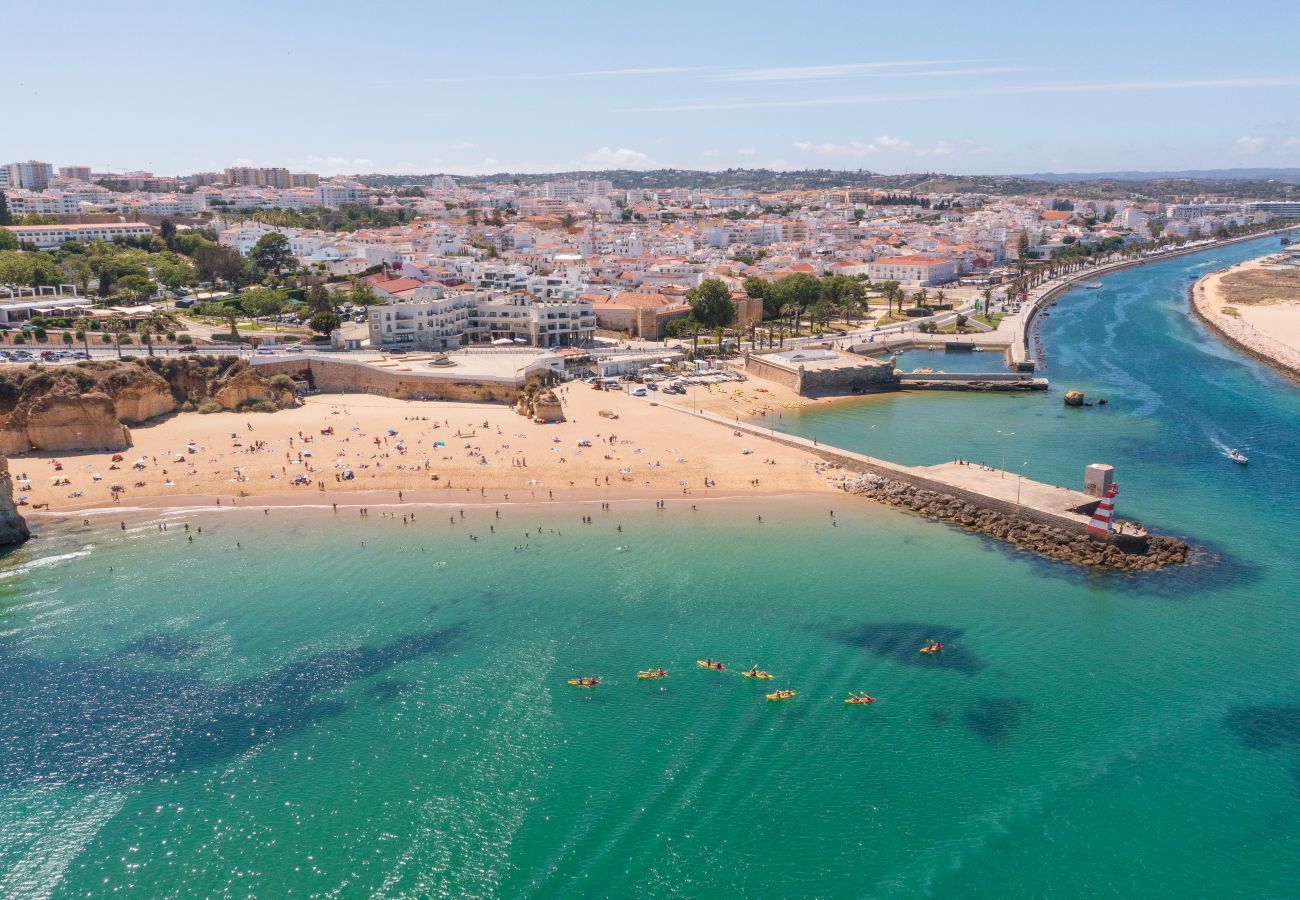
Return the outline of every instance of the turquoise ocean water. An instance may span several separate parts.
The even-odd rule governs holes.
[[[1205,548],[1198,566],[1140,577],[1081,571],[852,498],[725,501],[701,505],[509,506],[453,510],[420,506],[415,522],[304,510],[173,513],[157,518],[62,526],[5,559],[0,580],[0,897],[474,897],[661,896],[1274,897],[1300,894],[1300,540],[1300,391],[1268,370],[1225,349],[1187,318],[1185,290],[1193,275],[1265,252],[1275,238],[1113,274],[1101,289],[1066,295],[1043,324],[1051,394],[1017,397],[930,394],[865,400],[785,418],[785,429],[908,463],[967,457],[1074,484],[1094,459],[1117,466],[1121,513],[1186,536]],[[1111,400],[1109,407],[1064,411],[1059,394],[1071,386]],[[774,683],[751,683],[731,671],[757,663],[777,673]],[[784,704],[762,699],[772,684],[800,691]],[[848,690],[870,690],[878,704],[844,706]],[[638,682],[637,668],[667,666],[665,681]],[[931,636],[949,645],[940,659],[916,651]],[[564,684],[579,673],[603,677],[594,691]],[[694,666],[706,654],[731,665],[723,674]],[[1222,456],[1233,445],[1252,456],[1244,469]]]

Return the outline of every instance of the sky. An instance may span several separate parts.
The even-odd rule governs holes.
[[[23,30],[6,41],[6,81],[0,92],[0,162],[33,158],[53,163],[179,175],[237,165],[272,165],[325,174],[538,172],[610,168],[821,168],[973,174],[1300,166],[1300,56],[1293,51],[1300,10],[1293,1],[1241,0],[1229,6],[1197,0],[1095,0],[1086,4],[931,2],[731,2],[727,0],[540,3],[357,2],[270,0],[191,4],[65,0],[55,17],[25,16]]]

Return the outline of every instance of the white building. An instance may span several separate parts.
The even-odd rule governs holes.
[[[21,243],[29,243],[40,249],[56,248],[68,240],[88,241],[97,240],[108,242],[118,239],[145,237],[153,233],[152,227],[142,223],[102,223],[81,225],[27,225],[5,226]]]
[[[425,350],[453,350],[464,344],[490,345],[493,341],[508,341],[513,345],[543,347],[576,346],[594,337],[596,321],[592,303],[584,300],[536,300],[526,294],[493,294],[484,291],[448,293],[439,285],[425,285],[416,290],[411,298],[368,308],[368,329],[372,348],[394,347]]]
[[[908,284],[925,285],[943,284],[956,278],[958,273],[958,264],[956,260],[944,257],[916,255],[886,257],[870,262],[868,269],[869,278],[875,283],[890,280]]]
[[[29,160],[25,162],[17,162],[9,163],[4,167],[7,173],[7,188],[21,188],[34,191],[42,191],[48,186],[53,174],[53,168],[51,164],[33,160]]]
[[[336,209],[351,205],[370,205],[370,189],[358,183],[334,181],[318,185],[315,190],[315,197],[316,205]]]

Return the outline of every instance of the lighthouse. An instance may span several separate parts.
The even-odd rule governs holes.
[[[1112,482],[1092,516],[1087,528],[1088,534],[1103,537],[1108,536],[1111,532],[1111,522],[1114,511],[1114,499],[1120,489],[1118,484]]]

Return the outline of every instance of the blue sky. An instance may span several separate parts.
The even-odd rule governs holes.
[[[349,2],[92,3],[70,0],[44,20],[26,16],[22,35],[11,33],[0,115],[0,162],[18,158],[179,174],[236,164],[277,165],[325,173],[552,171],[576,168],[816,167],[966,173],[1300,166],[1300,57],[1294,51],[1295,2],[1093,2],[1085,4],[930,2],[643,2],[484,4]],[[94,57],[81,64],[67,54],[83,50]]]

